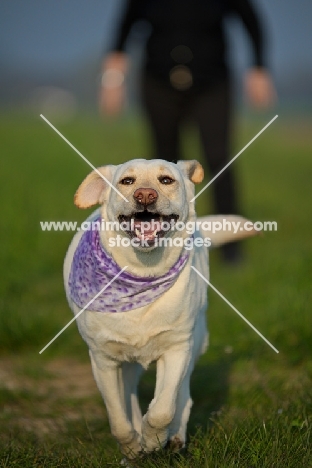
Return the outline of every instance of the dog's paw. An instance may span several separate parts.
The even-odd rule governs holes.
[[[142,448],[141,437],[136,431],[131,441],[126,443],[120,443],[120,447],[122,454],[126,456],[129,460],[135,459],[135,458],[139,457],[142,452]]]
[[[185,442],[179,435],[175,435],[170,438],[167,444],[166,448],[173,452],[178,452],[184,448],[185,446]]]
[[[161,449],[166,445],[168,438],[168,429],[166,426],[162,427],[154,427],[150,425],[147,414],[143,417],[142,432],[142,443],[143,451],[148,453],[150,452],[157,451]]]

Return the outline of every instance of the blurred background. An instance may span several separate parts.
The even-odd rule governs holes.
[[[40,467],[75,466],[120,466],[119,452],[110,433],[104,406],[92,376],[86,347],[73,323],[41,356],[39,352],[72,318],[65,296],[62,277],[63,259],[74,232],[42,232],[39,221],[83,221],[91,211],[79,210],[73,205],[73,194],[91,169],[38,115],[43,113],[93,165],[118,164],[147,154],[145,123],[139,111],[136,80],[142,50],[141,37],[134,35],[129,43],[135,63],[129,81],[129,103],[127,112],[117,119],[100,118],[98,111],[98,93],[102,58],[109,46],[124,0],[0,0],[0,200],[0,466]],[[236,84],[236,123],[233,144],[233,156],[241,149],[278,113],[280,117],[235,161],[242,198],[243,213],[251,219],[277,221],[279,230],[244,242],[245,260],[238,268],[227,267],[219,259],[217,250],[211,253],[211,281],[273,344],[281,353],[277,355],[210,290],[209,313],[210,348],[197,365],[193,378],[192,394],[195,401],[189,426],[191,438],[195,438],[194,453],[200,458],[178,466],[203,467],[205,460],[213,466],[231,466],[237,462],[243,467],[312,467],[312,349],[311,307],[312,221],[312,80],[311,35],[312,4],[311,0],[253,0],[267,23],[269,46],[269,64],[277,87],[278,101],[274,108],[259,112],[248,108],[242,96],[241,77],[251,55],[243,30],[234,20],[229,25],[229,39]],[[200,147],[196,133],[189,131],[184,136],[184,158],[201,160]],[[140,390],[144,409],[153,396],[154,373],[152,368],[143,380]],[[196,202],[200,214],[210,213],[209,188]],[[169,464],[161,461],[147,466],[160,468]]]
[[[0,87],[0,104],[2,108],[21,107],[38,110],[43,104],[61,108],[70,115],[79,109],[97,110],[97,92],[99,80],[99,69],[102,56],[109,46],[117,19],[125,4],[125,0],[91,0],[87,2],[83,0],[29,0],[25,2],[21,0],[4,1],[0,1],[0,64],[1,68]],[[308,0],[301,0],[299,4],[294,0],[284,1],[254,0],[255,5],[266,19],[270,46],[269,63],[276,83],[279,99],[279,106],[298,111],[310,112],[312,96],[312,63],[310,50],[311,38],[310,24],[312,16],[312,3]],[[237,74],[245,67],[248,60],[248,41],[244,40],[242,27],[232,21],[229,30],[233,67]],[[134,36],[132,46],[134,55],[140,56],[140,39]]]

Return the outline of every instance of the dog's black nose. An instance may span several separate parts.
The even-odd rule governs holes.
[[[136,201],[146,206],[151,204],[156,201],[158,197],[158,193],[154,189],[148,188],[139,188],[134,192],[133,196]]]

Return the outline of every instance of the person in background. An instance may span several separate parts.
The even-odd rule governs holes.
[[[113,46],[103,61],[100,97],[100,108],[102,112],[111,115],[117,115],[122,109],[125,98],[125,75],[129,69],[129,58],[125,50],[125,45],[133,25],[142,20],[149,23],[151,31],[146,43],[140,83],[142,104],[149,122],[154,146],[153,157],[175,162],[181,158],[179,136],[181,125],[186,120],[194,122],[198,128],[206,164],[212,179],[230,160],[230,136],[232,113],[232,95],[230,71],[227,61],[227,47],[224,27],[226,18],[234,14],[240,19],[248,35],[252,50],[252,64],[245,74],[244,81],[245,92],[250,103],[259,108],[266,108],[275,101],[275,89],[266,65],[264,35],[257,13],[249,0],[128,0],[127,6],[122,17]],[[216,214],[238,214],[239,210],[233,169],[231,165],[212,184],[214,207]],[[222,246],[223,259],[231,264],[241,260],[241,250],[238,243]]]

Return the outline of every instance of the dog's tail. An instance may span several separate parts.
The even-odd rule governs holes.
[[[211,243],[211,247],[217,247],[223,244],[239,240],[257,235],[260,231],[255,230],[252,221],[237,215],[216,215],[212,216],[208,216],[200,217],[196,220],[201,224],[199,226],[202,236],[210,239]]]

